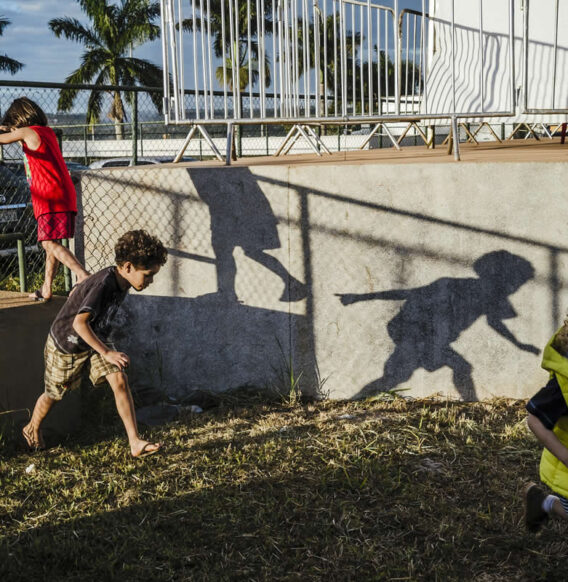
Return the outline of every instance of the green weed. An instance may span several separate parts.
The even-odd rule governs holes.
[[[164,452],[141,461],[131,459],[116,411],[98,390],[89,396],[100,401],[100,408],[89,406],[91,414],[78,434],[42,453],[22,453],[3,441],[0,456],[0,560],[4,580],[50,579],[59,581],[92,580],[212,580],[304,581],[387,580],[459,581],[468,580],[562,580],[567,574],[564,557],[568,549],[561,523],[548,524],[537,536],[528,534],[523,527],[521,493],[524,482],[538,479],[539,443],[523,428],[524,402],[507,400],[473,403],[395,398],[381,400],[298,402],[292,407],[275,396],[263,397],[261,391],[248,386],[218,399],[204,414],[190,414],[147,435],[164,443]]]

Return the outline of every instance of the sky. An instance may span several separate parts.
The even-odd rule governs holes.
[[[0,0],[0,15],[9,19],[11,23],[0,38],[0,52],[25,64],[24,68],[14,76],[4,72],[1,78],[12,80],[55,82],[61,82],[79,66],[84,48],[80,43],[56,37],[47,26],[50,19],[63,17],[76,18],[86,26],[90,22],[75,0]],[[134,52],[136,56],[147,59],[161,66],[161,42],[148,43]]]
[[[48,21],[53,18],[64,17],[76,18],[82,23],[88,26],[89,22],[76,0],[0,0],[0,15],[9,19],[11,23],[0,37],[0,52],[25,64],[24,68],[14,76],[3,72],[2,79],[26,81],[61,82],[79,66],[84,48],[78,43],[61,38],[57,39],[48,27]],[[161,41],[156,41],[135,49],[135,56],[145,59],[162,66]],[[422,0],[399,0],[399,8],[421,8]],[[394,0],[384,0],[379,3],[386,6],[392,6]]]

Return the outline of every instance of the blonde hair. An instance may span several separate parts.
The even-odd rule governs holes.
[[[3,118],[3,125],[16,128],[27,127],[35,125],[38,126],[48,126],[47,117],[43,110],[33,101],[26,97],[22,97],[13,101]]]

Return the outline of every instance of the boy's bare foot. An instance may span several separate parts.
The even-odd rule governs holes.
[[[30,450],[34,451],[41,450],[45,449],[45,445],[41,434],[39,431],[35,431],[30,425],[26,425],[22,430],[22,435],[25,440],[27,445]]]
[[[163,444],[159,443],[153,443],[146,441],[141,441],[134,446],[131,446],[131,453],[134,458],[142,458],[156,453],[161,450]]]

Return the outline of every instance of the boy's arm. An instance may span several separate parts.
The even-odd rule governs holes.
[[[498,316],[487,315],[487,321],[490,327],[503,337],[509,341],[518,348],[524,351],[537,355],[541,352],[537,347],[531,344],[526,344],[519,341]]]
[[[550,453],[568,467],[568,448],[564,446],[552,430],[548,429],[537,416],[530,413],[528,413],[527,424],[536,437]]]
[[[6,132],[4,133],[0,133],[0,144],[7,144],[20,141],[25,143],[32,150],[37,150],[41,144],[41,140],[38,134],[32,129],[28,127],[18,128],[11,130],[6,126],[0,126],[0,132]]]
[[[402,289],[398,290],[393,290],[360,294],[334,294],[339,297],[342,304],[347,305],[352,304],[356,302],[379,299],[386,300],[403,300],[408,299],[409,291],[413,290]]]
[[[129,358],[127,354],[109,349],[107,345],[103,343],[93,331],[90,325],[89,320],[92,315],[88,312],[81,312],[75,316],[73,323],[73,328],[81,338],[86,343],[107,361],[117,366],[122,370],[128,366],[130,362]]]

